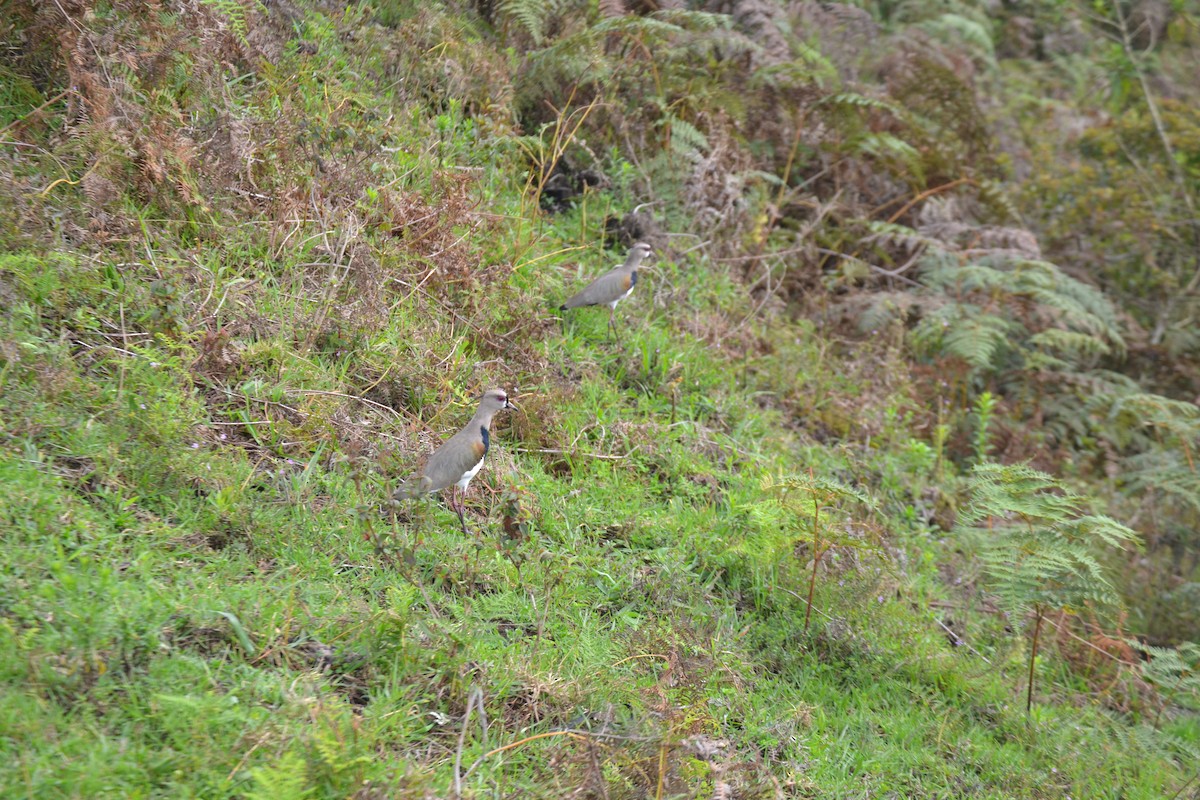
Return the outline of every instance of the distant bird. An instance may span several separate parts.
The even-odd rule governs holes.
[[[481,468],[490,445],[490,425],[495,414],[502,410],[517,408],[503,389],[492,389],[485,392],[471,421],[435,451],[418,474],[399,487],[392,496],[396,500],[412,499],[454,486],[464,494],[471,480]],[[467,532],[461,498],[457,505],[451,504],[458,515],[465,535]]]
[[[614,319],[616,305],[631,293],[638,280],[638,268],[643,260],[652,252],[650,245],[639,241],[631,248],[624,263],[599,277],[560,306],[560,310],[564,311],[585,306],[608,305],[610,309],[609,327],[616,336],[616,328]]]

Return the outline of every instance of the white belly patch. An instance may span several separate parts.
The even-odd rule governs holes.
[[[619,302],[629,297],[632,292],[633,288],[632,287],[619,297],[615,299],[609,304],[610,308],[615,310],[616,307]]]
[[[456,486],[465,492],[470,481],[479,471],[482,467],[485,460],[481,458],[477,464],[466,472],[463,475],[457,483]]]

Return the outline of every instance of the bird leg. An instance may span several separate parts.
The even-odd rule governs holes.
[[[468,535],[468,532],[464,516],[465,505],[462,494],[460,494],[461,490],[456,486],[454,490],[454,494],[458,495],[458,501],[455,506],[455,510],[459,518],[464,535]]]
[[[620,340],[615,323],[615,306],[610,309],[610,317],[608,325],[609,329],[612,334],[615,341],[620,345]]]
[[[428,501],[428,498],[421,498],[415,503],[414,520],[414,527],[416,532],[414,536],[414,549],[420,548],[423,543],[423,533]]]

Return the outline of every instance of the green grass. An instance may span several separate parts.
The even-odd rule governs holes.
[[[238,376],[219,383],[196,379],[196,349],[168,334],[84,347],[122,301],[102,282],[103,273],[69,261],[11,256],[3,275],[26,302],[7,317],[3,412],[3,654],[5,796],[288,796],[343,796],[375,786],[410,795],[450,793],[461,734],[465,792],[554,796],[603,777],[615,794],[655,793],[662,765],[665,793],[700,796],[712,790],[712,766],[687,755],[688,737],[724,739],[746,791],[769,797],[777,780],[804,796],[888,793],[930,797],[1159,796],[1178,780],[1170,742],[1139,731],[1099,709],[1043,706],[1029,727],[1020,714],[1018,653],[989,664],[950,645],[921,603],[931,563],[909,560],[931,541],[921,524],[888,524],[888,558],[842,556],[819,580],[813,633],[802,633],[805,560],[772,543],[787,532],[748,512],[760,506],[759,474],[804,465],[858,482],[886,464],[895,487],[929,481],[931,465],[890,412],[867,451],[810,442],[776,410],[749,402],[734,364],[676,330],[668,316],[639,320],[642,298],[623,308],[628,326],[623,348],[603,342],[603,319],[585,320],[543,341],[576,376],[529,390],[526,411],[497,424],[496,449],[472,496],[471,537],[463,538],[450,511],[429,502],[393,522],[381,502],[403,469],[383,469],[353,451],[356,440],[409,434],[418,413],[447,429],[468,413],[471,397],[439,399],[431,389],[409,414],[386,413],[325,392],[350,393],[374,354],[404,348],[403,326],[364,335],[350,360],[296,350],[300,324],[245,347]],[[761,391],[782,389],[775,376],[822,387],[830,398],[861,391],[849,367],[830,375],[790,371],[809,360],[804,345],[758,359],[746,372]],[[527,538],[509,541],[500,526],[505,489],[516,491]],[[265,289],[255,308],[266,317],[296,312],[290,286]],[[453,370],[469,370],[471,346],[449,340],[441,350]],[[484,758],[494,748],[561,730],[605,732],[538,739]],[[462,735],[467,705],[477,695],[488,720],[485,738],[477,711]],[[669,384],[679,387],[673,425]]]
[[[308,10],[277,61],[220,88],[254,123],[280,126],[259,143],[258,192],[301,199],[254,212],[234,197],[122,196],[128,235],[89,249],[32,233],[0,261],[0,592],[0,795],[6,798],[195,797],[310,798],[466,797],[711,797],[727,782],[743,797],[1146,798],[1167,797],[1187,781],[1200,738],[1194,717],[1174,716],[1155,732],[1132,701],[1122,713],[1046,648],[1034,716],[1022,714],[1026,642],[985,613],[955,623],[970,647],[952,647],[934,605],[978,600],[980,593],[951,587],[939,569],[970,561],[932,520],[958,490],[956,467],[928,435],[902,352],[889,341],[843,342],[806,321],[757,316],[736,275],[698,253],[660,263],[620,311],[622,344],[607,342],[605,310],[582,310],[561,325],[552,310],[573,285],[620,257],[600,250],[602,214],[543,216],[523,193],[527,166],[509,141],[487,137],[452,103],[434,115],[393,78],[360,8],[337,20]],[[519,385],[522,410],[497,419],[490,458],[468,497],[470,537],[437,500],[395,509],[386,499],[424,451],[468,417],[479,389]],[[811,631],[803,631],[811,551],[761,488],[764,474],[811,472],[870,494],[880,511],[859,516],[881,547],[836,549],[821,562]],[[35,201],[83,209],[81,191],[68,184]],[[318,172],[296,143],[303,130],[328,163]],[[618,188],[588,201],[613,208],[637,204]],[[180,170],[180,179],[209,180],[196,164]],[[50,166],[33,158],[23,168],[43,178]]]

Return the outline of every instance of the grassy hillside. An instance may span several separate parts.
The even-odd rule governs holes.
[[[0,796],[14,797],[1182,798],[1197,795],[1198,713],[1194,447],[1200,440],[1185,206],[1195,198],[1196,115],[1143,94],[1119,120],[1142,151],[1102,124],[1075,138],[1037,135],[1039,119],[1089,108],[1062,71],[1094,76],[1110,53],[1081,28],[1079,49],[1056,61],[1014,50],[1012,24],[970,5],[933,9],[735,3],[690,11],[617,3],[32,2],[9,0],[0,70],[0,628]],[[487,462],[467,496],[469,537],[441,501],[394,505],[390,493],[495,385],[509,388],[522,409],[497,417]],[[621,340],[608,338],[606,310],[556,311],[573,289],[621,259],[633,239],[648,239],[659,254],[617,314]],[[1195,7],[1175,11],[1153,68],[1160,92],[1196,58]],[[1037,6],[1038,42],[1078,27],[1070,7]],[[1166,175],[1164,195],[1138,194],[1136,171]],[[1153,218],[1156,229],[1120,237],[1111,224]],[[1120,268],[1152,252],[1138,281]],[[1087,206],[1095,230],[1069,236]],[[1153,149],[1164,126],[1174,161]],[[1094,161],[1070,171],[1064,152]]]

